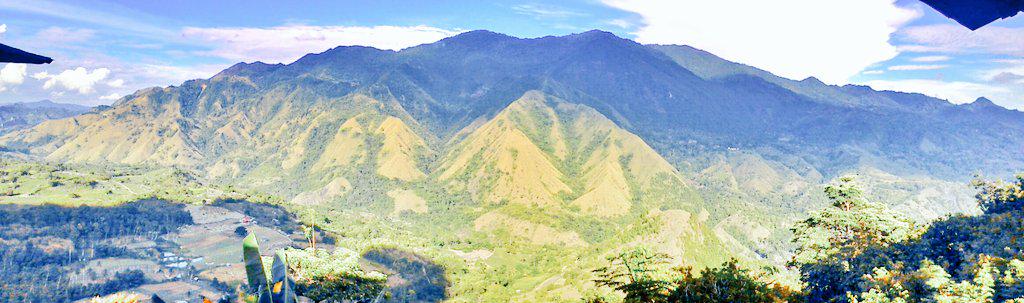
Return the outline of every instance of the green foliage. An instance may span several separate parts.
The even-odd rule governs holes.
[[[287,256],[279,252],[275,254],[269,277],[266,273],[255,234],[251,234],[243,240],[243,258],[245,266],[247,279],[249,283],[250,294],[254,294],[258,303],[291,303],[297,301],[297,297],[294,291],[294,285],[288,275],[288,269]]]
[[[1024,298],[1023,280],[1024,261],[1019,260],[1024,254],[1024,244],[1020,239],[1020,231],[1024,229],[1024,211],[1013,205],[1019,201],[1018,190],[1024,183],[1019,177],[1014,183],[975,181],[975,185],[979,190],[978,203],[986,206],[986,213],[976,216],[958,215],[935,221],[927,229],[896,243],[861,240],[851,242],[868,244],[856,254],[836,254],[831,257],[801,264],[800,268],[808,302],[1005,302]]]
[[[90,264],[102,259],[128,259],[141,258],[152,253],[147,248],[133,249],[124,247],[117,239],[156,239],[175,232],[178,228],[192,224],[192,219],[183,205],[164,203],[160,201],[140,201],[113,207],[84,207],[72,208],[54,205],[22,205],[0,204],[0,302],[20,303],[35,302],[75,302],[91,296],[111,294],[122,290],[134,288],[150,282],[142,270],[135,269],[107,272],[102,279],[91,283],[68,283],[70,277],[93,269]]]
[[[1011,210],[1018,210],[1024,208],[1024,174],[1018,174],[1014,183],[1006,183],[1002,181],[992,182],[988,182],[978,179],[974,180],[972,184],[978,192],[976,196],[980,207],[987,213],[996,213],[1005,212]]]
[[[875,268],[872,274],[864,276],[865,282],[871,288],[867,291],[863,292],[856,296],[848,293],[847,296],[852,303],[907,303],[911,296],[910,291],[903,285],[906,283],[902,277],[885,268]]]
[[[258,242],[258,240],[255,234],[250,234],[244,238],[242,243],[243,247],[243,259],[245,267],[247,280],[249,287],[251,288],[250,291],[261,292],[269,290],[268,279],[264,271],[264,267],[260,253]]]
[[[732,302],[765,303],[798,302],[801,298],[796,291],[769,280],[770,271],[763,273],[755,273],[748,269],[740,267],[737,260],[727,261],[717,268],[705,268],[696,276],[692,267],[682,267],[673,272],[665,271],[665,257],[642,248],[637,248],[618,255],[610,259],[612,265],[595,271],[599,278],[594,281],[599,285],[610,287],[626,295],[622,302],[672,303],[723,303]],[[618,301],[605,294],[591,294],[584,300],[593,303]]]
[[[884,268],[876,268],[873,273],[864,277],[867,290],[856,295],[851,293],[847,294],[852,303],[895,303],[918,302],[993,302],[996,291],[996,280],[1000,275],[1000,270],[993,264],[994,259],[983,256],[973,272],[973,276],[970,280],[955,281],[945,269],[929,260],[922,261],[919,269],[909,274],[904,274],[897,270],[891,270]],[[1020,280],[1013,280],[1012,283],[1020,283]]]
[[[360,269],[358,253],[340,247],[332,253],[321,249],[317,250],[309,248],[304,250],[294,249],[287,249],[281,252],[290,260],[289,266],[292,270],[297,292],[317,302],[325,301],[332,302],[346,302],[350,301],[367,302],[384,295],[386,278],[383,274],[376,272],[365,272]]]
[[[608,258],[610,265],[594,270],[598,277],[595,281],[597,285],[610,287],[625,294],[624,303],[641,303],[664,302],[668,298],[671,283],[666,279],[668,273],[666,269],[667,261],[667,256],[653,252],[646,248],[638,247]]]
[[[799,299],[798,294],[787,287],[768,281],[768,274],[757,274],[748,269],[739,266],[736,259],[727,262],[716,268],[706,268],[697,276],[693,275],[693,269],[688,267],[680,269],[681,275],[669,297],[669,302],[689,303],[714,302],[736,302],[759,303],[794,302]]]
[[[175,168],[166,168],[137,165],[97,164],[59,164],[32,162],[5,158],[0,154],[0,203],[29,204],[55,204],[71,206],[85,205],[96,206],[112,206],[147,199],[158,199],[190,203],[207,203],[224,199],[243,199],[255,202],[267,202],[272,200],[264,195],[238,191],[231,188],[212,184],[194,173]]]
[[[853,178],[843,177],[835,184],[830,184],[825,188],[825,192],[832,206],[812,214],[808,219],[798,222],[793,229],[795,242],[798,246],[791,264],[796,265],[833,261],[837,258],[855,257],[873,246],[886,246],[906,239],[913,235],[913,222],[894,211],[887,209],[884,205],[872,203],[863,199],[862,193],[853,182]]]

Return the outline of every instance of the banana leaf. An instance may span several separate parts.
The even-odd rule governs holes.
[[[165,301],[161,298],[155,294],[153,294],[151,298],[152,303],[165,303]]]
[[[243,256],[248,282],[250,286],[253,290],[258,290],[261,297],[263,296],[264,291],[269,292],[270,290],[266,273],[265,273],[261,257],[258,241],[255,234],[251,233],[243,240]]]
[[[293,303],[297,301],[296,295],[294,294],[293,283],[288,277],[288,273],[287,256],[282,252],[278,251],[275,256],[271,271],[272,277],[272,291],[274,295],[275,302],[282,303]]]
[[[258,303],[275,303],[273,296],[271,292],[271,289],[267,288],[267,285],[261,285],[259,288],[259,292]]]

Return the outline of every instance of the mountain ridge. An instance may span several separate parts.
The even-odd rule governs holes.
[[[93,110],[93,108],[76,104],[58,103],[48,100],[42,100],[31,102],[18,102],[14,103],[0,104],[0,135],[17,130],[31,127],[48,120],[65,118]]]

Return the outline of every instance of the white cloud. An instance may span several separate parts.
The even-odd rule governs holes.
[[[619,27],[624,29],[628,29],[633,27],[632,23],[626,20],[622,19],[614,19],[606,22],[610,25],[611,25]]]
[[[677,1],[603,0],[607,5],[639,14],[644,23],[634,34],[640,43],[685,44],[711,52],[724,58],[762,68],[785,77],[797,79],[814,76],[831,83],[843,83],[872,64],[894,58],[899,52],[889,42],[890,35],[901,25],[919,16],[919,11],[896,6],[893,0],[806,0],[772,1],[727,0],[713,1],[687,0]]]
[[[551,6],[538,5],[532,4],[522,4],[511,7],[513,10],[520,14],[532,16],[536,18],[566,18],[586,15],[581,13],[560,8]]]
[[[40,31],[36,36],[37,41],[46,42],[44,43],[62,45],[87,41],[94,37],[96,33],[94,30],[86,29],[74,29],[58,27],[50,27]]]
[[[26,64],[7,63],[0,71],[0,92],[7,90],[8,86],[13,86],[20,85],[24,81],[26,74]]]
[[[940,62],[947,61],[951,59],[951,57],[947,56],[940,55],[937,55],[933,56],[923,56],[917,57],[910,59],[910,61],[915,62]]]
[[[5,24],[0,24],[0,35],[6,33],[7,29],[7,25]]]
[[[875,75],[882,74],[885,72],[882,70],[866,70],[862,72],[862,74],[869,75]]]
[[[116,80],[108,81],[106,84],[111,87],[118,88],[123,87],[124,83],[124,80],[122,79],[114,79]]]
[[[183,34],[185,38],[202,40],[211,44],[213,49],[204,54],[240,61],[262,61],[270,63],[289,63],[308,53],[321,52],[337,46],[360,45],[395,50],[426,43],[430,43],[460,33],[456,31],[424,26],[403,27],[399,26],[377,26],[371,27],[349,26],[323,26],[290,25],[266,28],[207,28],[189,27],[184,29]]]
[[[188,80],[209,78],[230,66],[217,64],[207,65],[183,66],[156,64],[145,64],[143,65],[134,66],[127,72],[140,78],[153,80],[159,83],[169,83],[176,84]]]
[[[94,92],[94,86],[102,81],[110,74],[110,70],[106,68],[98,68],[90,71],[83,67],[79,67],[72,70],[66,70],[56,75],[51,75],[45,72],[36,73],[32,77],[38,80],[46,80],[43,85],[43,89],[51,89],[60,86],[67,90],[76,91],[81,94],[90,94]]]
[[[117,100],[123,96],[123,95],[116,93],[112,93],[107,95],[105,95],[98,98],[102,100],[113,101]]]
[[[958,104],[969,103],[980,97],[986,97],[1005,107],[1019,109],[1024,108],[1024,96],[1015,90],[1004,87],[971,82],[916,79],[906,80],[874,80],[863,83],[877,90],[888,90],[904,92],[915,92],[947,100]]]
[[[919,52],[972,53],[987,53],[1020,56],[1024,56],[1024,28],[1013,28],[989,26],[973,31],[957,25],[929,25],[908,27],[900,30],[896,36],[903,43],[899,48],[904,51]]]
[[[893,71],[909,71],[930,70],[934,70],[941,69],[947,67],[947,65],[895,65],[888,67],[888,70]]]

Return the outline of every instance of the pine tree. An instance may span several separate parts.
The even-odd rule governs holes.
[[[838,258],[853,258],[871,246],[886,246],[906,239],[914,233],[914,226],[912,221],[880,204],[872,203],[863,199],[863,194],[850,177],[843,177],[836,183],[826,186],[824,192],[831,203],[829,207],[815,213],[808,219],[798,222],[793,230],[795,242],[798,246],[791,265],[799,265],[825,261],[834,261]]]

